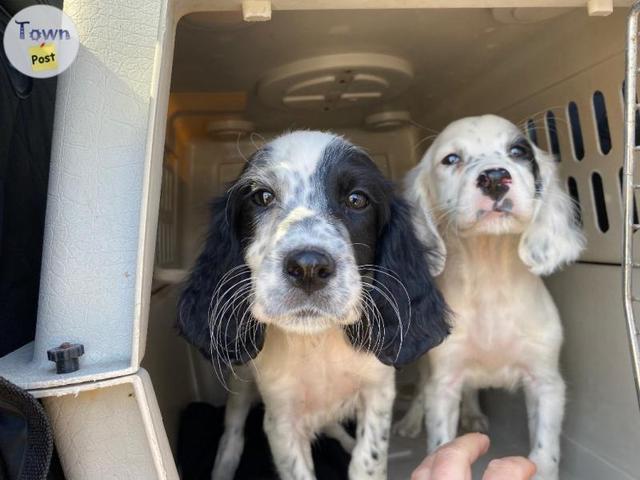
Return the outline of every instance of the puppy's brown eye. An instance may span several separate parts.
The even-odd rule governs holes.
[[[256,191],[252,195],[252,199],[254,203],[260,206],[267,206],[272,203],[275,198],[274,194],[270,191],[266,189],[261,189]]]
[[[354,191],[347,197],[347,201],[346,203],[348,207],[352,209],[359,210],[366,208],[369,204],[369,200],[367,196],[362,192],[358,191]]]
[[[444,165],[454,165],[460,162],[461,161],[461,157],[457,154],[451,153],[444,157],[441,162]]]
[[[530,148],[526,145],[520,144],[516,144],[511,146],[509,150],[509,154],[512,158],[519,159],[528,159],[532,158],[532,152]]]

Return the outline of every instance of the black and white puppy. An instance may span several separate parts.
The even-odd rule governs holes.
[[[531,441],[530,458],[537,464],[536,480],[554,480],[558,478],[559,440],[563,418],[565,387],[559,371],[558,359],[563,337],[561,322],[555,305],[541,278],[577,258],[584,246],[584,237],[575,221],[574,204],[560,187],[554,158],[530,142],[514,124],[493,114],[462,119],[452,123],[438,136],[419,164],[408,176],[407,195],[424,214],[423,222],[431,225],[422,238],[441,252],[441,258],[447,258],[437,282],[454,314],[452,333],[443,344],[431,350],[421,365],[423,384],[407,415],[395,428],[401,434],[412,436],[419,432],[425,412],[429,451],[453,439],[456,434],[459,417],[465,429],[486,430],[488,423],[478,404],[477,389],[486,387],[525,388]]]
[[[394,366],[407,364],[443,340],[448,332],[447,308],[429,273],[430,251],[423,246],[414,232],[407,204],[399,198],[366,153],[343,139],[329,133],[302,131],[283,135],[264,146],[251,157],[240,177],[224,196],[214,202],[209,235],[180,300],[178,325],[181,333],[211,359],[218,373],[235,364],[243,364],[232,377],[223,437],[217,455],[213,479],[232,479],[243,448],[243,427],[256,387],[265,405],[264,426],[278,473],[283,480],[314,479],[311,442],[320,431],[338,438],[345,447],[353,449],[349,472],[350,479],[386,479],[387,452],[394,391]],[[340,421],[356,415],[358,437],[354,440],[340,427]]]

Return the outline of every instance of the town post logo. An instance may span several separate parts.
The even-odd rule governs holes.
[[[79,48],[79,41],[77,31],[71,19],[59,9],[50,6],[36,5],[24,9],[17,13],[8,23],[4,35],[4,46],[6,54],[13,67],[25,75],[36,78],[47,78],[57,75],[67,69],[75,59]]]

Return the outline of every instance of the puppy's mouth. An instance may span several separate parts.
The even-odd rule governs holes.
[[[296,309],[288,313],[288,316],[295,318],[305,318],[322,317],[326,317],[330,315],[328,313],[318,308],[313,307],[309,308],[302,308]]]
[[[315,308],[300,308],[288,312],[279,319],[276,323],[279,327],[296,333],[305,334],[313,334],[318,333],[330,328],[342,325],[353,323],[353,321],[348,321],[346,317],[341,316],[337,317],[323,310]]]
[[[322,308],[314,305],[305,305],[297,307],[277,309],[277,311],[270,310],[265,310],[261,305],[254,304],[252,314],[262,323],[278,325],[282,328],[300,333],[315,333],[334,326],[343,325],[348,325],[356,322],[360,317],[359,306],[345,307],[341,309]]]
[[[458,230],[462,236],[471,236],[477,234],[490,234],[495,235],[517,233],[521,232],[524,226],[528,221],[525,213],[516,208],[513,200],[509,198],[505,198],[490,202],[485,201],[475,205],[474,209],[469,212],[462,222],[458,223]]]
[[[506,198],[501,201],[497,201],[494,203],[492,211],[502,213],[509,215],[511,215],[513,208],[513,202],[510,198]]]
[[[494,202],[491,209],[478,209],[476,213],[476,219],[477,221],[509,217],[513,216],[513,202],[510,198],[506,198]]]
[[[283,314],[282,317],[287,319],[287,323],[310,322],[317,322],[321,324],[328,322],[334,324],[348,324],[353,323],[354,319],[359,318],[358,311],[359,311],[359,307],[349,309],[345,307],[344,311],[338,312],[315,307],[306,307],[292,309]]]

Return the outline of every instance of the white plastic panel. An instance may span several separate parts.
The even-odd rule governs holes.
[[[619,174],[623,159],[622,127],[623,123],[622,92],[624,65],[623,54],[610,59],[532,96],[502,112],[511,119],[523,123],[530,119],[534,120],[540,145],[549,150],[549,127],[545,116],[548,111],[554,112],[561,159],[559,166],[566,189],[568,176],[574,178],[578,189],[584,229],[588,238],[587,249],[580,258],[590,261],[612,263],[619,263],[621,259],[622,233],[622,200]],[[593,96],[596,91],[602,92],[605,102],[612,149],[605,154],[600,147],[596,115],[593,105]],[[594,172],[602,177],[608,229],[604,232],[599,224],[592,178]],[[579,160],[576,155],[571,129],[569,102],[575,102],[579,115],[585,156]]]
[[[558,306],[564,326],[565,340],[562,356],[562,370],[567,386],[567,403],[563,437],[563,470],[582,480],[630,480],[639,478],[640,464],[637,448],[640,443],[640,418],[638,414],[622,305],[621,267],[597,265],[575,265],[548,279],[547,284]]]
[[[147,220],[154,221],[157,211],[148,219],[143,209],[148,179],[144,167],[150,165],[153,117],[158,101],[157,94],[159,66],[156,48],[164,42],[165,2],[146,0],[133,3],[117,0],[107,5],[97,0],[66,0],[64,7],[77,26],[81,45],[76,61],[58,80],[37,326],[35,342],[14,353],[0,359],[0,373],[24,388],[39,388],[110,377],[137,370],[140,350],[141,326],[142,259],[144,252],[139,247]],[[80,360],[81,369],[73,374],[56,375],[53,364],[47,360],[46,351],[66,341],[84,344],[85,354]]]
[[[124,480],[178,480],[178,475],[167,439],[151,382],[145,371],[141,370],[136,375],[75,387],[68,387],[30,392],[41,399],[50,417],[56,446],[66,478],[70,480],[104,479],[109,478]]]

